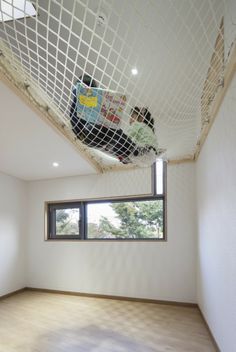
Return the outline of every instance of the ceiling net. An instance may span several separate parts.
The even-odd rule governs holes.
[[[236,12],[234,2],[230,0],[102,0],[40,0],[36,1],[14,0],[0,0],[0,59],[1,77],[11,82],[48,119],[73,142],[84,155],[105,170],[114,165],[149,165],[158,157],[174,160],[185,159],[193,159],[204,126],[209,123],[212,103],[218,91],[224,82],[224,71],[235,36]]]

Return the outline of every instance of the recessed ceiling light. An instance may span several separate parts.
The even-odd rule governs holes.
[[[0,1],[1,5],[0,16],[0,22],[3,22],[12,20],[19,19],[31,16],[36,16],[36,12],[35,8],[31,2],[27,0],[8,0],[4,1]]]
[[[138,70],[135,68],[134,67],[131,71],[131,72],[133,75],[137,75],[138,74]]]
[[[53,164],[53,167],[58,167],[59,165],[59,163],[57,162],[53,162],[52,166]]]

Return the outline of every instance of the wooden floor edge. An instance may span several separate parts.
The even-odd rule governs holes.
[[[12,296],[20,293],[26,291],[26,288],[25,287],[11,292],[10,292],[7,294],[0,296],[0,300],[2,300]]]
[[[85,293],[70,291],[65,291],[49,289],[27,287],[26,286],[25,291],[30,291],[41,292],[59,294],[69,295],[76,296],[91,298],[96,298],[107,299],[125,301],[144,303],[150,303],[167,305],[178,306],[194,308],[198,308],[198,307],[197,303],[181,302],[176,301],[156,300],[157,299],[139,298],[134,297],[118,296],[113,295],[95,294]]]
[[[167,163],[171,165],[180,164],[189,163],[193,163],[195,162],[194,157],[195,156],[190,156],[192,157],[188,157],[180,159],[169,159],[168,158]]]
[[[201,310],[199,305],[197,305],[199,311],[203,321],[204,321],[204,323],[209,333],[213,344],[216,350],[216,352],[221,352],[221,351],[218,345],[212,332],[210,328],[202,311]]]

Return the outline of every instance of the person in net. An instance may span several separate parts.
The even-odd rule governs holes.
[[[79,79],[73,89],[73,97],[70,112],[70,118],[72,129],[77,138],[89,147],[99,149],[107,152],[112,155],[117,157],[119,161],[125,164],[135,162],[136,158],[147,154],[151,149],[156,151],[157,145],[154,130],[154,121],[149,111],[145,108],[140,109],[135,106],[131,111],[130,122],[130,126],[126,134],[122,129],[112,128],[104,123],[104,117],[101,112],[103,97],[103,90],[98,88],[96,81],[92,79],[89,75],[82,75]]]

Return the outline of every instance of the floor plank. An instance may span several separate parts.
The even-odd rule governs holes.
[[[193,308],[154,304],[72,296],[28,291],[18,294],[0,301],[0,352],[104,352],[210,352],[215,350],[208,332],[197,308]]]

